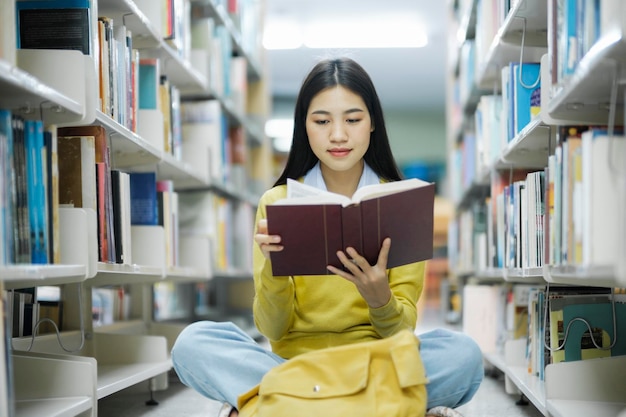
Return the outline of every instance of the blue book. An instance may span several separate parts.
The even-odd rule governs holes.
[[[513,65],[513,78],[512,82],[513,88],[513,98],[514,124],[515,134],[518,134],[524,127],[528,125],[533,117],[539,114],[541,101],[540,92],[541,94],[540,63],[522,63],[521,65],[518,63]]]
[[[27,172],[27,185],[28,207],[31,237],[31,263],[36,264],[44,264],[48,263],[48,237],[47,214],[47,197],[44,168],[43,154],[44,150],[43,123],[41,120],[25,120],[25,140]]]
[[[152,172],[142,173],[134,172],[130,174],[130,192],[131,214],[131,225],[159,225],[156,173]]]
[[[14,219],[13,209],[16,207],[13,195],[13,151],[12,116],[11,112],[4,109],[0,109],[0,166],[4,168],[0,174],[0,214],[0,237],[2,238],[0,254],[0,264],[6,264],[13,263],[14,255],[14,238],[13,236],[15,228],[13,223]]]
[[[139,71],[139,109],[159,109],[158,103],[160,79],[159,60],[155,58],[144,58],[140,60]]]
[[[564,62],[562,66],[563,72],[562,76],[566,77],[574,73],[580,58],[579,54],[580,50],[579,46],[580,42],[579,36],[578,15],[578,0],[564,0],[564,28],[562,29],[563,37],[561,45],[564,51],[562,58]]]
[[[17,1],[15,5],[16,11],[16,40],[18,49],[59,49],[78,50],[87,55],[93,55],[91,44],[93,37],[91,30],[91,0],[59,0],[55,1],[37,0],[30,1]]]

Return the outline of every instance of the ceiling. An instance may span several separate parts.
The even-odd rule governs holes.
[[[312,20],[345,19],[356,17],[360,19],[376,18],[396,21],[402,18],[384,17],[390,13],[400,16],[412,16],[424,23],[428,38],[427,46],[420,48],[389,48],[331,49],[313,49],[305,47],[287,50],[268,50],[267,55],[272,95],[279,97],[295,97],[304,77],[316,61],[323,57],[345,55],[354,58],[367,70],[373,80],[384,108],[411,111],[424,110],[443,111],[445,103],[445,75],[447,32],[446,34],[447,1],[436,0],[265,0],[267,9],[265,24],[270,25],[278,19],[289,17],[295,19],[297,23],[304,26]],[[373,25],[371,31],[382,30]]]

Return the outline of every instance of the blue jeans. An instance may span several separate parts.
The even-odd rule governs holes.
[[[179,336],[172,350],[173,366],[182,382],[208,398],[236,406],[238,396],[248,391],[259,383],[264,375],[272,368],[284,362],[283,358],[265,349],[232,323],[201,321],[187,326]],[[465,334],[442,329],[437,329],[419,335],[420,343],[420,352],[429,381],[427,385],[428,400],[427,409],[438,406],[458,407],[471,399],[480,385],[484,375],[482,354],[476,343]]]

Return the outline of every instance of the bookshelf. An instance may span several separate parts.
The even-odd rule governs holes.
[[[252,287],[252,271],[242,254],[237,261],[229,257],[221,268],[182,256],[168,262],[174,244],[164,226],[147,227],[148,233],[132,225],[132,262],[116,263],[100,259],[96,209],[59,207],[60,262],[42,264],[16,263],[0,257],[0,281],[3,294],[29,287],[59,286],[63,309],[62,331],[57,334],[38,334],[34,337],[7,337],[11,371],[0,378],[0,397],[9,399],[0,406],[0,414],[11,416],[96,416],[99,399],[137,384],[145,384],[146,400],[153,391],[167,388],[167,374],[171,369],[170,350],[178,334],[189,321],[198,319],[200,306],[173,322],[155,321],[155,287],[162,284],[184,289],[180,295],[192,297],[184,301],[192,305],[196,286],[220,281],[216,296],[229,299],[219,301],[246,311],[246,301],[239,300],[228,288],[232,286],[242,295]],[[150,0],[88,0],[92,33],[98,35],[98,16],[105,16],[124,27],[140,57],[158,60],[160,73],[180,96],[180,103],[190,100],[214,100],[218,102],[224,127],[240,129],[247,158],[234,169],[226,159],[224,169],[242,171],[239,176],[215,178],[188,162],[185,154],[177,154],[163,143],[164,137],[145,135],[146,130],[131,124],[132,99],[117,97],[118,113],[101,106],[105,99],[99,95],[99,68],[100,56],[78,56],[70,51],[54,50],[33,53],[13,48],[15,21],[4,17],[0,46],[0,107],[26,119],[38,119],[58,129],[75,126],[97,126],[103,129],[110,154],[110,168],[124,172],[153,172],[158,181],[169,181],[175,193],[208,193],[236,207],[244,207],[242,216],[249,212],[252,225],[252,208],[260,194],[271,182],[271,147],[261,128],[270,104],[265,77],[263,54],[257,39],[261,31],[262,1],[185,0],[177,2],[179,27],[190,27],[192,22],[208,18],[224,38],[221,45],[229,45],[224,54],[223,80],[209,73],[194,57],[191,47],[191,33],[181,34],[187,43],[162,38],[161,2]],[[124,317],[105,324],[92,320],[96,305],[101,306],[101,291],[113,288],[131,300],[125,308]],[[219,82],[228,84],[227,70],[232,56],[246,60],[245,101]],[[32,67],[47,60],[53,60],[55,73],[47,74]],[[176,243],[195,242],[198,236],[176,236]],[[63,74],[62,63],[76,62],[78,68]],[[212,319],[228,311],[220,305],[210,311]],[[18,0],[8,0],[0,4],[12,11]],[[247,245],[233,244],[234,251],[248,251],[250,239]],[[118,81],[119,85],[130,86],[130,81]],[[3,193],[9,181],[1,181]],[[214,257],[213,253],[203,253],[204,257]],[[237,2],[238,10],[230,9]]]
[[[623,126],[625,100],[623,83],[626,46],[626,8],[620,0],[595,1],[599,9],[588,8],[577,14],[581,21],[597,12],[599,25],[598,32],[581,29],[573,23],[581,48],[569,51],[569,60],[565,61],[561,53],[565,49],[559,38],[569,25],[560,14],[577,1],[523,0],[507,2],[484,0],[449,1],[449,50],[447,106],[449,163],[449,194],[456,207],[449,247],[452,273],[461,285],[494,285],[513,288],[520,284],[557,288],[571,286],[625,288],[623,256],[614,256],[607,262],[581,261],[574,252],[568,252],[569,261],[559,256],[565,248],[559,247],[557,256],[551,239],[542,237],[545,252],[535,260],[529,258],[531,250],[519,259],[501,259],[499,252],[497,213],[497,185],[503,176],[512,183],[517,171],[562,172],[565,162],[554,157],[564,142],[561,126],[601,126],[609,128]],[[624,383],[626,355],[547,364],[540,372],[529,372],[527,336],[516,339],[506,335],[507,329],[488,329],[489,334],[471,334],[483,341],[498,332],[497,343],[483,349],[486,363],[504,373],[507,393],[525,396],[543,415],[550,417],[596,415],[609,417],[626,415]],[[540,109],[527,125],[512,135],[498,127],[485,127],[484,120],[506,123],[508,115],[489,106],[511,93],[502,81],[502,71],[512,63],[535,62],[540,64]],[[626,246],[626,231],[622,220],[611,217],[614,235],[602,237],[615,239],[620,255]],[[553,233],[552,212],[546,212],[538,229],[522,228],[524,234]],[[484,308],[484,314],[497,315],[504,323],[506,316],[499,301]],[[614,190],[619,205],[626,194],[622,185]],[[619,185],[626,180],[623,172],[613,172]],[[599,172],[601,167],[591,165],[591,173]],[[522,240],[524,252],[530,247],[528,241]],[[622,337],[623,326],[619,325],[617,338]],[[590,222],[580,210],[582,222]],[[507,228],[505,239],[512,238]]]

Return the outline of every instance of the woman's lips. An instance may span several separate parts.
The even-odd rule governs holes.
[[[336,149],[331,149],[328,151],[332,156],[337,157],[343,157],[347,156],[350,152],[352,150],[345,148],[340,148]]]

